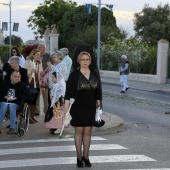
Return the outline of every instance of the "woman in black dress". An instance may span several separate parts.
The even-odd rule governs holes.
[[[96,69],[95,64],[92,64],[94,61],[89,53],[85,51],[81,51],[77,57],[77,61],[76,62],[78,63],[77,68],[75,67],[73,62],[73,70],[69,77],[68,82],[67,80],[65,99],[65,111],[67,112],[69,106],[69,102],[70,98],[74,98],[75,100],[70,111],[70,113],[72,117],[70,124],[75,127],[75,139],[74,137],[77,154],[77,167],[83,167],[84,163],[86,167],[90,167],[91,165],[90,161],[89,160],[89,151],[91,140],[91,131],[94,124],[96,111],[96,107],[101,107],[102,93],[101,87],[101,83],[99,73]],[[82,151],[82,145],[83,147],[83,154]]]

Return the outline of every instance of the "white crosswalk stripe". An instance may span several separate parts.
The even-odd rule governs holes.
[[[4,161],[0,161],[0,168],[18,167],[35,166],[49,165],[66,164],[75,164],[76,162],[76,157],[65,157],[61,158],[51,158],[35,159],[31,159],[17,160],[17,164],[16,165],[16,160]],[[156,160],[147,157],[143,155],[120,155],[118,156],[94,156],[90,157],[91,164],[92,163],[98,163],[115,162],[132,162],[149,161],[154,161]]]
[[[74,139],[72,138],[65,138],[61,139],[47,139],[33,140],[29,140],[15,141],[10,141],[0,142],[0,145],[5,144],[5,145],[10,144],[15,144],[30,143],[36,143],[51,142],[57,142],[61,141],[59,142],[70,141],[74,141]],[[96,136],[92,136],[92,140],[96,140],[101,141],[102,140],[106,140],[106,139]]]
[[[51,152],[55,152],[59,151],[57,152],[68,151],[75,151],[75,146],[73,145],[67,145],[65,146],[49,146],[43,147],[25,148],[9,149],[4,149],[0,150],[0,155],[19,154],[32,153]],[[103,150],[120,149],[128,149],[119,145],[112,144],[108,144],[106,145],[92,145],[90,146],[90,150]]]
[[[52,139],[30,140],[10,141],[6,141],[0,142],[0,160],[3,156],[7,155],[8,159],[2,160],[0,162],[0,169],[6,168],[17,167],[27,167],[54,165],[63,165],[76,164],[76,157],[70,157],[70,156],[66,154],[70,152],[75,152],[75,147],[73,144],[74,139],[72,138],[66,138],[62,139]],[[124,163],[147,162],[156,162],[156,160],[152,158],[148,157],[144,155],[128,154],[124,154],[118,155],[114,154],[108,155],[109,154],[105,155],[95,156],[90,156],[90,159],[91,163],[120,163],[120,162]],[[92,140],[92,141],[96,141],[101,144],[94,144],[92,143],[90,147],[90,152],[96,151],[102,151],[104,154],[104,151],[111,151],[122,150],[127,150],[129,149],[125,147],[118,144],[105,144],[106,139],[100,137],[94,136],[93,135]],[[163,168],[161,169],[118,169],[121,170],[170,170],[169,168]],[[63,154],[60,158],[60,156],[56,157],[50,157],[50,153],[56,153],[59,152]],[[39,154],[37,153],[42,153],[40,159],[36,156],[30,157],[25,156],[25,155],[30,154]],[[49,143],[53,143],[54,146],[49,145]],[[71,141],[72,145],[67,144]],[[32,144],[37,144],[33,147],[32,148]],[[20,156],[17,160],[17,155]],[[43,147],[42,144],[46,144]],[[13,148],[13,145],[15,145],[15,148]],[[48,153],[48,158],[46,154],[46,153]],[[14,155],[14,157],[11,156]],[[19,158],[22,157],[22,159]],[[37,146],[40,145],[42,146]],[[9,148],[7,147],[10,146]]]

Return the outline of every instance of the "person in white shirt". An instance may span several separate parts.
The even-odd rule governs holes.
[[[18,48],[17,47],[13,47],[11,50],[11,57],[14,56],[18,56],[19,58],[19,66],[23,67],[25,62],[25,58],[23,56],[20,52]],[[9,64],[9,61],[8,62]]]

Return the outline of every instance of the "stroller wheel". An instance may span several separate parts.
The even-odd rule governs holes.
[[[23,128],[19,128],[17,134],[18,137],[20,137],[24,136],[25,132],[25,131]]]

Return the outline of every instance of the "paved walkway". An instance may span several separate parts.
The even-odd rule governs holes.
[[[8,129],[6,129],[6,127],[9,123],[9,121],[3,123],[2,128],[1,126],[2,134],[0,134],[0,141],[13,140],[19,140],[36,139],[40,139],[55,138],[60,136],[58,135],[54,135],[50,134],[48,130],[44,128],[44,122],[43,124],[44,117],[44,113],[40,113],[40,115],[36,117],[38,121],[39,122],[35,124],[31,124],[29,127],[29,129],[23,137],[19,138],[15,135],[7,135],[6,133]],[[99,128],[93,128],[93,135],[107,134],[111,132],[114,133],[118,132],[123,130],[123,119],[117,116],[112,113],[108,113],[104,112],[102,116],[102,119],[105,120],[105,124],[103,127]],[[170,92],[170,84],[156,84],[143,82],[133,81],[129,81],[128,85],[129,83],[130,88],[145,90],[150,91],[160,91],[158,90]],[[116,85],[120,85],[119,79],[103,77],[101,77],[102,81],[102,82],[116,84]],[[64,129],[63,137],[72,137],[74,134],[74,129],[71,127]]]
[[[151,83],[136,81],[129,80],[128,83],[128,85],[131,87],[129,88],[136,89],[151,91],[165,91],[170,92],[170,84],[159,84]],[[110,77],[101,77],[102,82],[109,83],[113,84],[120,85],[120,83],[119,79]]]
[[[50,134],[49,130],[44,128],[44,124],[43,122],[44,118],[44,114],[42,112],[39,116],[35,116],[38,121],[38,123],[32,124],[30,124],[29,129],[25,134],[23,137],[19,138],[15,135],[8,135],[5,133],[9,130],[5,127],[9,124],[9,121],[3,123],[3,124],[1,128],[2,132],[2,134],[0,134],[0,141],[13,140],[19,140],[24,139],[22,140],[31,139],[43,139],[56,137],[58,136],[59,138],[59,135],[54,135]],[[103,127],[99,128],[93,128],[93,135],[107,134],[111,132],[114,133],[118,132],[123,130],[123,120],[119,117],[115,115],[108,113],[103,113],[102,119],[105,120],[105,124]],[[63,136],[64,137],[72,137],[74,134],[74,128],[70,126],[70,127],[64,129]]]

